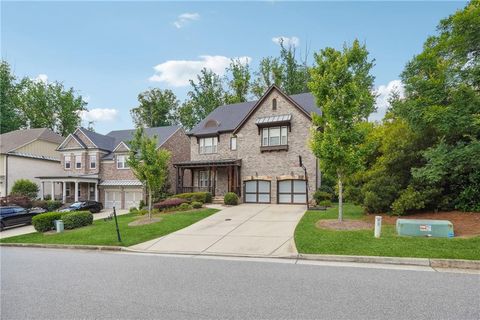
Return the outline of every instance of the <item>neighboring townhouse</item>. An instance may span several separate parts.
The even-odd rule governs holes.
[[[320,184],[320,176],[317,160],[309,148],[310,131],[312,126],[311,113],[321,114],[321,110],[316,106],[313,95],[307,93],[288,96],[275,86],[271,86],[258,101],[248,102],[222,106],[216,109],[188,133],[191,145],[191,160],[175,163],[178,179],[177,192],[200,191],[210,191],[216,196],[222,196],[228,192],[234,192],[240,196],[243,202],[254,203],[305,204]],[[194,177],[187,182],[183,177],[188,173]],[[299,157],[301,157],[304,168],[300,167]]]
[[[38,184],[40,190],[43,186],[44,193],[50,196],[56,192],[56,184],[49,183],[42,186],[41,180],[35,177],[44,174],[54,175],[61,174],[62,170],[60,164],[60,153],[56,150],[65,138],[48,129],[44,128],[31,129],[17,130],[0,135],[0,198],[9,194],[16,180],[21,179],[28,179]]]
[[[113,131],[105,135],[93,132],[83,128],[77,128],[75,132],[69,135],[57,149],[61,154],[61,162],[62,174],[55,176],[42,176],[40,180],[58,183],[62,185],[61,199],[64,203],[82,200],[93,200],[102,202],[105,208],[126,209],[132,207],[138,207],[140,201],[146,199],[142,184],[135,176],[127,163],[129,148],[129,142],[133,137],[136,129]],[[190,142],[183,129],[179,126],[164,126],[166,127],[145,128],[146,135],[150,137],[157,136],[157,147],[169,150],[172,156],[169,166],[169,174],[168,181],[170,188],[169,192],[174,192],[175,180],[175,171],[173,167],[174,162],[190,160]]]

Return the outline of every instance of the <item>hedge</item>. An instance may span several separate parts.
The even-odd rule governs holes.
[[[176,207],[182,204],[187,202],[187,200],[186,199],[176,198],[171,198],[160,202],[153,205],[154,208],[157,209],[161,210],[169,208]]]
[[[60,220],[62,216],[65,213],[59,212],[46,212],[48,213],[44,213],[36,215],[32,218],[32,224],[37,232],[44,232],[52,230],[54,227],[54,223],[53,225],[54,220]]]
[[[202,208],[203,204],[202,202],[193,201],[191,204],[193,208],[198,209],[198,208]]]
[[[189,202],[195,201],[205,203],[211,203],[213,198],[211,193],[209,192],[193,192],[191,193],[186,193],[178,194],[173,197],[178,198],[185,199]]]
[[[72,212],[65,213],[61,216],[61,220],[63,220],[65,230],[66,229],[73,229],[89,225],[93,223],[93,215],[91,212],[87,211],[74,211]]]

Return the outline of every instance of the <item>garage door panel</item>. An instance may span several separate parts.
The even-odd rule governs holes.
[[[138,207],[140,203],[140,202],[143,198],[143,193],[140,191],[125,191],[125,208]]]
[[[305,204],[307,201],[307,186],[305,180],[283,180],[278,182],[278,203],[285,204]]]
[[[116,207],[117,209],[121,208],[121,192],[119,191],[105,191],[105,208],[111,208]]]
[[[245,199],[244,197],[246,203],[271,203],[271,185],[270,181],[254,180],[252,181],[247,181],[244,183],[245,189]]]

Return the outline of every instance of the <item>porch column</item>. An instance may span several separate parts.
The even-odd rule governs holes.
[[[209,167],[208,170],[208,184],[207,182],[208,188],[207,187],[208,191],[208,192],[212,192],[212,196],[213,194],[213,193],[211,189],[211,167]]]
[[[62,181],[62,203],[66,203],[66,182],[64,181]]]
[[[95,182],[94,186],[95,190],[94,188],[95,192],[95,201],[99,202],[98,201],[98,184],[99,183]]]
[[[75,188],[74,201],[77,202],[78,202],[78,191],[79,185],[78,181],[75,181]]]
[[[44,200],[44,183],[45,182],[41,181],[40,188],[40,194],[41,200]]]
[[[55,200],[55,181],[51,181],[51,200]]]

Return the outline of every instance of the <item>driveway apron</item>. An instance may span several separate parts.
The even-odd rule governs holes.
[[[163,237],[132,246],[132,249],[155,252],[172,253],[213,254],[259,256],[289,256],[298,254],[293,239],[295,227],[305,212],[307,206],[301,205],[244,204],[237,206],[229,207],[188,227]]]

